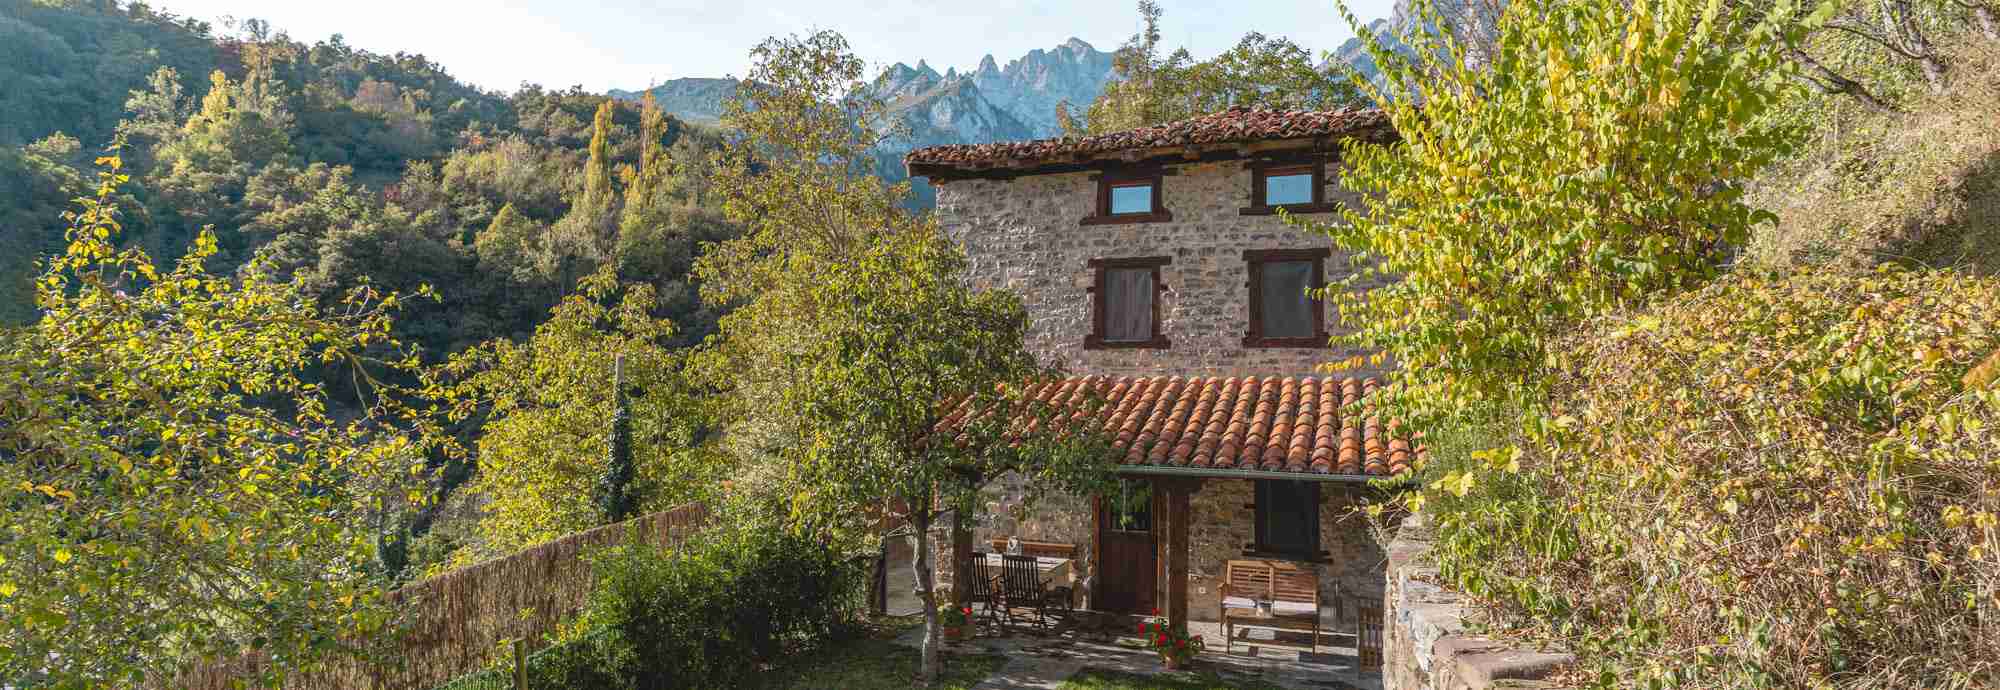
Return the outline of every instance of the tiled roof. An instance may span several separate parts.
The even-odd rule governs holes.
[[[1376,389],[1376,381],[1352,378],[1222,377],[1093,377],[1071,377],[1034,386],[1029,394],[1047,403],[1087,410],[1091,391],[1096,391],[1104,402],[1093,411],[1113,438],[1122,464],[1221,470],[1247,470],[1328,475],[1390,475],[1408,472],[1427,449],[1420,444],[1421,434],[1409,434],[1395,422],[1381,420],[1363,398]],[[1345,408],[1358,402],[1358,411]]]
[[[1352,108],[1324,111],[1280,111],[1235,107],[1227,110],[1177,122],[1094,136],[980,144],[941,145],[917,149],[906,155],[905,161],[915,175],[923,168],[946,169],[1028,168],[1052,162],[1070,162],[1126,152],[1149,149],[1390,132],[1388,121],[1381,111],[1371,108]]]

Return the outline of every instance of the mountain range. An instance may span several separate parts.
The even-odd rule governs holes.
[[[1058,104],[1066,103],[1080,114],[1116,76],[1112,55],[1079,38],[1071,38],[1052,48],[1032,50],[1002,66],[990,53],[973,69],[963,73],[952,67],[941,73],[921,59],[913,66],[899,62],[886,69],[866,88],[885,102],[896,135],[881,145],[877,156],[882,175],[891,179],[902,179],[901,155],[910,150],[930,145],[1034,139],[1061,135],[1057,114]],[[722,114],[722,103],[737,92],[740,82],[731,79],[692,77],[671,80],[641,91],[610,90],[613,98],[637,100],[650,92],[662,109],[682,120],[714,125]],[[1330,52],[1328,63],[1345,62],[1372,79],[1377,70],[1357,37]],[[1367,27],[1370,33],[1393,43],[1395,21],[1377,19]],[[921,203],[929,201],[930,191],[921,185],[917,191]]]

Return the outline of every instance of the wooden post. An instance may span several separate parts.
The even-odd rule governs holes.
[[[971,531],[958,511],[952,511],[952,549],[953,581],[952,600],[955,606],[961,608],[967,607],[971,588],[968,583],[972,573],[972,559],[973,547]]]
[[[514,670],[514,690],[528,690],[528,681],[526,661],[525,640],[517,637],[513,642]]]
[[[1189,549],[1190,495],[1199,488],[1201,479],[1176,479],[1163,482],[1167,487],[1168,550],[1169,554],[1167,573],[1168,604],[1167,609],[1169,624],[1180,634],[1186,634],[1188,624],[1189,574]]]

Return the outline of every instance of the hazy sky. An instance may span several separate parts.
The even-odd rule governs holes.
[[[455,76],[487,88],[510,91],[525,81],[560,89],[577,83],[592,91],[642,88],[650,82],[688,76],[740,75],[746,71],[748,50],[768,35],[831,29],[843,32],[860,56],[876,67],[924,59],[941,72],[948,67],[971,69],[989,52],[1002,64],[1034,48],[1050,48],[1073,36],[1109,52],[1137,29],[1136,2],[1123,0],[1004,0],[901,2],[854,0],[723,0],[719,2],[618,0],[491,0],[487,2],[447,2],[436,0],[343,0],[334,2],[287,0],[154,0],[155,8],[212,21],[225,16],[262,19],[308,44],[339,32],[349,45],[379,53],[418,52],[445,66]],[[1249,30],[1287,37],[1313,51],[1331,50],[1352,35],[1329,0],[1164,0],[1163,35],[1168,46],[1186,46],[1201,58],[1223,51]],[[1388,15],[1393,0],[1349,0],[1363,21]]]

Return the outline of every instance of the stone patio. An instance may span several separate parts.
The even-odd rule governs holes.
[[[1135,633],[1140,618],[1084,614],[1039,635],[1023,626],[1004,632],[989,624],[982,624],[976,637],[947,647],[955,652],[999,654],[1009,658],[1009,663],[975,690],[1002,690],[1058,687],[1065,679],[1085,668],[1151,675],[1171,674]],[[1247,639],[1241,626],[1233,653],[1225,653],[1219,624],[1192,622],[1189,632],[1202,635],[1209,648],[1197,657],[1197,668],[1215,673],[1226,680],[1260,680],[1290,690],[1382,690],[1381,674],[1357,670],[1352,631],[1322,632],[1317,653],[1304,650],[1307,634],[1282,633],[1275,640],[1270,630],[1252,630]],[[922,633],[920,628],[908,631],[896,643],[916,648]]]

